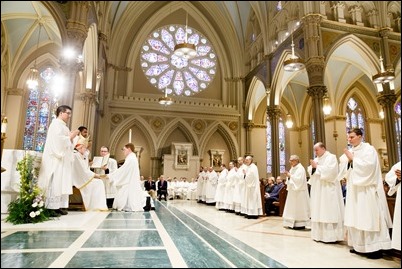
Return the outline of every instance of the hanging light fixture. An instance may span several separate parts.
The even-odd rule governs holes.
[[[293,127],[293,123],[292,116],[289,114],[286,115],[286,120],[285,125],[286,123],[287,128],[291,128]]]
[[[28,77],[27,84],[29,89],[33,89],[37,87],[39,82],[39,72],[37,68],[36,69],[36,64],[37,58],[35,58],[34,65],[34,66],[30,68],[30,72]],[[37,53],[39,45],[41,31],[42,25],[43,24],[39,23],[38,39],[37,40],[36,53]]]
[[[330,103],[329,98],[326,94],[323,99],[323,111],[325,115],[329,115],[331,112],[332,108]]]
[[[384,114],[384,110],[381,108],[379,112],[379,115],[381,119],[384,119],[385,115]]]
[[[395,78],[395,74],[393,70],[385,70],[382,57],[381,55],[379,59],[380,61],[380,66],[381,70],[380,73],[377,74],[372,77],[373,82],[377,84],[382,84],[390,82],[394,80]]]
[[[158,103],[162,105],[166,106],[170,105],[174,103],[173,99],[167,96],[167,90],[169,89],[165,88],[165,93],[164,97],[159,98],[159,99]]]
[[[197,54],[196,46],[194,44],[188,43],[187,37],[188,33],[187,34],[188,16],[188,11],[186,14],[185,37],[184,43],[176,44],[174,48],[174,54],[181,58],[190,59],[191,59],[198,55]]]
[[[292,45],[291,43],[292,50],[292,54],[290,58],[290,59],[284,61],[284,70],[287,71],[292,72],[300,70],[306,67],[303,60],[295,55],[294,48],[293,33],[292,35]]]

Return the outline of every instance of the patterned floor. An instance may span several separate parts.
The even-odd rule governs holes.
[[[2,221],[1,246],[1,268],[8,268],[75,268],[80,267],[93,268],[97,267],[116,268],[246,268],[328,267],[400,268],[400,259],[387,256],[379,260],[372,260],[349,253],[348,248],[345,244],[324,244],[311,241],[309,231],[296,231],[283,228],[280,217],[264,217],[254,220],[217,210],[213,207],[190,201],[174,200],[155,203],[156,210],[149,212],[86,212],[70,211],[68,215],[39,224],[12,225]]]

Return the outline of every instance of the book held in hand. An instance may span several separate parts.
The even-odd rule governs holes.
[[[103,156],[95,156],[93,159],[92,163],[91,168],[101,168],[109,163],[108,162],[108,161],[110,154],[108,154],[102,157]]]

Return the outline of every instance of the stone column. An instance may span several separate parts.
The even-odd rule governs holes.
[[[151,157],[151,175],[153,179],[157,179],[163,172],[163,169],[161,172],[161,158],[157,157]]]
[[[323,108],[322,110],[323,104],[323,98],[325,95],[327,91],[326,86],[310,86],[307,91],[308,95],[312,98],[314,126],[315,135],[316,141],[314,141],[314,144],[318,142],[323,142],[325,145],[325,126]]]
[[[250,140],[251,136],[251,132],[254,127],[254,123],[250,122],[248,122],[244,124],[244,126],[246,130],[246,141],[245,156],[249,155],[252,156],[251,147],[251,142]]]
[[[309,15],[304,18],[306,47],[307,56],[306,67],[309,80],[309,86],[307,90],[308,95],[312,97],[314,124],[315,132],[317,141],[313,142],[321,142],[325,143],[325,132],[323,106],[323,98],[327,92],[327,88],[324,84],[324,73],[325,59],[324,59],[321,41],[320,23],[322,19],[320,15]]]
[[[384,113],[384,117],[385,133],[387,149],[388,160],[390,165],[390,167],[394,164],[399,161],[398,154],[396,138],[395,117],[394,105],[397,99],[397,97],[394,91],[389,89],[389,83],[383,85],[384,91],[380,93],[377,98],[378,103],[382,106]]]
[[[87,25],[90,2],[86,1],[70,1],[69,4],[69,17],[66,24],[67,38],[63,45],[72,49],[73,49],[76,54],[76,59],[68,59],[62,58],[60,63],[61,65],[61,69],[65,72],[66,76],[66,87],[65,92],[69,94],[65,98],[64,103],[68,105],[73,106],[73,99],[75,92],[75,86],[76,76],[77,72],[83,70],[83,65],[82,61],[78,60],[77,56],[82,54],[83,45],[87,37],[88,29]]]
[[[268,106],[267,108],[267,112],[268,116],[271,126],[271,135],[272,143],[271,147],[272,151],[272,175],[279,176],[280,174],[280,162],[279,141],[279,119],[281,115],[281,111],[279,107],[280,106]]]
[[[96,98],[96,94],[89,89],[87,89],[85,93],[83,93],[79,94],[79,98],[82,103],[83,103],[84,113],[83,117],[82,124],[83,125],[88,127],[91,126],[91,114],[92,116],[91,109],[92,107],[95,102]]]

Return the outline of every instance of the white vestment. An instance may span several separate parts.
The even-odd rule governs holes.
[[[141,187],[139,166],[137,158],[135,154],[131,152],[131,153],[126,156],[124,164],[114,172],[109,174],[108,176],[112,184],[116,187],[117,191],[114,200],[113,204],[113,208],[122,211],[144,211],[144,207],[146,203],[146,197],[144,191]]]
[[[247,165],[243,164],[238,168],[237,173],[238,173],[237,180],[234,187],[233,201],[234,205],[234,209],[236,213],[240,213],[242,208],[242,203],[244,203],[245,195],[245,183],[243,170],[247,170]]]
[[[338,179],[338,166],[337,157],[328,151],[326,151],[323,155],[314,159],[317,164],[316,170],[312,174],[312,165],[308,166],[307,170],[310,175],[310,178],[308,182],[311,186],[310,194],[311,198],[311,238],[316,241],[329,242],[343,241],[344,239],[343,219],[344,215],[344,205],[340,181]]]
[[[198,174],[197,181],[197,195],[196,193],[197,199],[198,201],[202,201],[203,192],[204,184],[204,178],[206,175],[207,174],[203,171],[202,171]]]
[[[224,199],[226,183],[226,177],[228,173],[228,171],[225,167],[220,173],[218,178],[218,182],[215,195],[216,208],[219,209],[224,209]]]
[[[105,189],[106,198],[114,198],[117,191],[115,187],[116,186],[113,186],[109,180],[105,178],[106,179],[102,179],[104,183]],[[115,159],[111,158],[108,159],[107,169],[109,170],[109,174],[112,173],[118,169],[117,161]],[[105,174],[105,170],[99,168],[96,168],[94,172],[100,175],[104,175]]]
[[[86,211],[93,210],[108,210],[106,203],[105,189],[103,183],[101,179],[94,178],[95,173],[91,171],[88,165],[88,162],[80,152],[74,152],[73,177],[73,185],[80,190],[80,191]]]
[[[70,131],[66,124],[63,120],[56,118],[52,122],[49,127],[42,157],[41,166],[38,178],[38,186],[44,191],[45,197],[45,207],[51,209],[68,208],[69,195],[72,194],[72,176],[73,154],[73,145],[70,139]]]
[[[304,167],[299,162],[297,165],[291,168],[289,172],[291,175],[287,182],[287,190],[288,192],[283,214],[283,223],[285,227],[292,227],[290,228],[308,226],[310,225],[310,200],[307,186],[306,171]]]
[[[218,180],[218,175],[214,170],[211,172],[207,172],[207,178],[205,185],[205,199],[206,203],[215,203],[215,197]]]
[[[353,162],[350,164],[354,167],[348,169],[348,159],[344,153],[340,158],[340,169],[342,176],[346,178],[347,182],[347,188],[345,210],[344,224],[347,228],[348,245],[353,247],[355,251],[363,253],[374,252],[383,249],[391,249],[391,241],[388,229],[392,227],[392,223],[385,195],[378,155],[376,149],[368,143],[362,143],[350,150],[353,154]]]
[[[401,170],[401,162],[399,162],[394,165],[386,175],[385,180],[390,187],[390,189],[388,193],[388,195],[392,196],[395,192],[396,190],[396,201],[394,211],[393,223],[392,238],[392,248],[399,250],[401,250],[401,192],[401,183],[397,184],[395,183],[397,182],[395,172],[397,169]]]
[[[225,190],[224,199],[224,208],[230,210],[234,210],[234,205],[233,201],[234,197],[234,192],[235,186],[238,181],[238,177],[237,170],[236,168],[233,168],[228,172]]]
[[[249,216],[254,216],[263,215],[261,196],[259,176],[258,170],[257,166],[252,162],[248,167],[245,178],[245,197],[246,197],[244,206],[242,203],[242,214],[243,212],[243,206],[244,208],[244,213]]]

